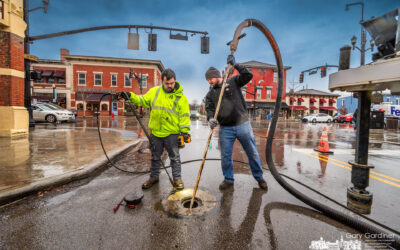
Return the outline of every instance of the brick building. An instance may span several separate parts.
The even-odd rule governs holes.
[[[0,137],[9,137],[19,135],[28,134],[29,118],[27,110],[24,106],[24,97],[25,93],[24,86],[25,73],[24,66],[24,45],[25,31],[27,26],[23,19],[23,0],[1,0],[0,3],[0,122]]]
[[[314,113],[325,113],[331,115],[337,112],[337,99],[339,95],[321,91],[312,89],[305,89],[294,92],[286,94],[286,101],[289,105],[289,109],[286,115],[288,117],[296,117],[299,115],[303,116]]]
[[[100,98],[106,93],[114,93],[122,91],[128,91],[140,94],[145,94],[150,88],[161,84],[161,73],[164,69],[163,63],[157,60],[146,60],[90,56],[70,55],[68,50],[61,49],[60,60],[41,60],[37,63],[32,64],[32,70],[37,70],[41,72],[43,77],[41,81],[32,82],[33,89],[32,98],[38,101],[50,101],[54,100],[60,105],[72,110],[78,110],[78,116],[93,116],[93,111],[99,111],[101,116],[117,115],[123,115],[129,111],[129,105],[125,106],[123,102],[113,101],[110,96],[104,97],[99,105]],[[139,86],[138,80],[134,78],[130,78],[130,69],[143,78],[141,90]]]
[[[273,112],[276,100],[277,95],[278,79],[277,66],[275,65],[265,63],[256,61],[247,61],[249,62],[240,63],[248,68],[252,72],[253,76],[252,80],[246,85],[242,89],[243,94],[245,98],[247,108],[250,113],[255,117],[259,118],[264,119],[267,114]],[[286,71],[292,67],[286,66],[284,68],[284,77],[283,81],[284,85],[283,89],[282,104],[281,106],[283,110],[289,109],[285,101],[286,99]],[[237,70],[234,70],[234,75],[238,74]]]

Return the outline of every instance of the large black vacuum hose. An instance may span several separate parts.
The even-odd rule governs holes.
[[[277,182],[285,189],[294,196],[306,204],[330,217],[363,233],[378,234],[388,240],[393,240],[393,242],[388,244],[397,249],[400,249],[400,238],[392,233],[389,233],[373,225],[368,224],[363,221],[359,220],[325,205],[307,196],[296,189],[283,179],[277,170],[273,161],[272,154],[272,142],[277,123],[278,117],[280,112],[283,87],[283,78],[284,74],[282,60],[279,48],[273,36],[267,27],[259,21],[255,19],[246,19],[236,29],[233,40],[231,44],[231,51],[236,51],[238,43],[238,38],[240,35],[243,28],[253,26],[260,30],[265,36],[273,49],[278,69],[278,88],[275,108],[268,137],[266,144],[266,160],[270,171]]]

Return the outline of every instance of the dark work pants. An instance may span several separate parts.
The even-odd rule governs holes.
[[[178,139],[178,134],[172,134],[166,137],[157,137],[151,134],[151,139],[154,145],[151,151],[152,151],[151,163],[150,176],[154,178],[159,178],[160,170],[162,165],[161,160],[161,156],[165,148],[167,150],[171,163],[173,179],[181,179],[181,165],[179,151],[177,137]]]

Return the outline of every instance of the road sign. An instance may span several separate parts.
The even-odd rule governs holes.
[[[309,72],[309,75],[315,74],[319,71],[317,70],[313,70]]]

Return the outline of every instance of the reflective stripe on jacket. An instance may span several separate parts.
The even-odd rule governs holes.
[[[183,93],[183,87],[176,81],[174,90],[170,93],[165,92],[162,86],[157,86],[152,88],[144,95],[137,95],[131,92],[130,101],[135,104],[147,108],[151,108],[149,124],[152,134],[158,137],[165,137],[171,134],[188,133],[190,130],[190,110],[188,101],[186,97]]]

